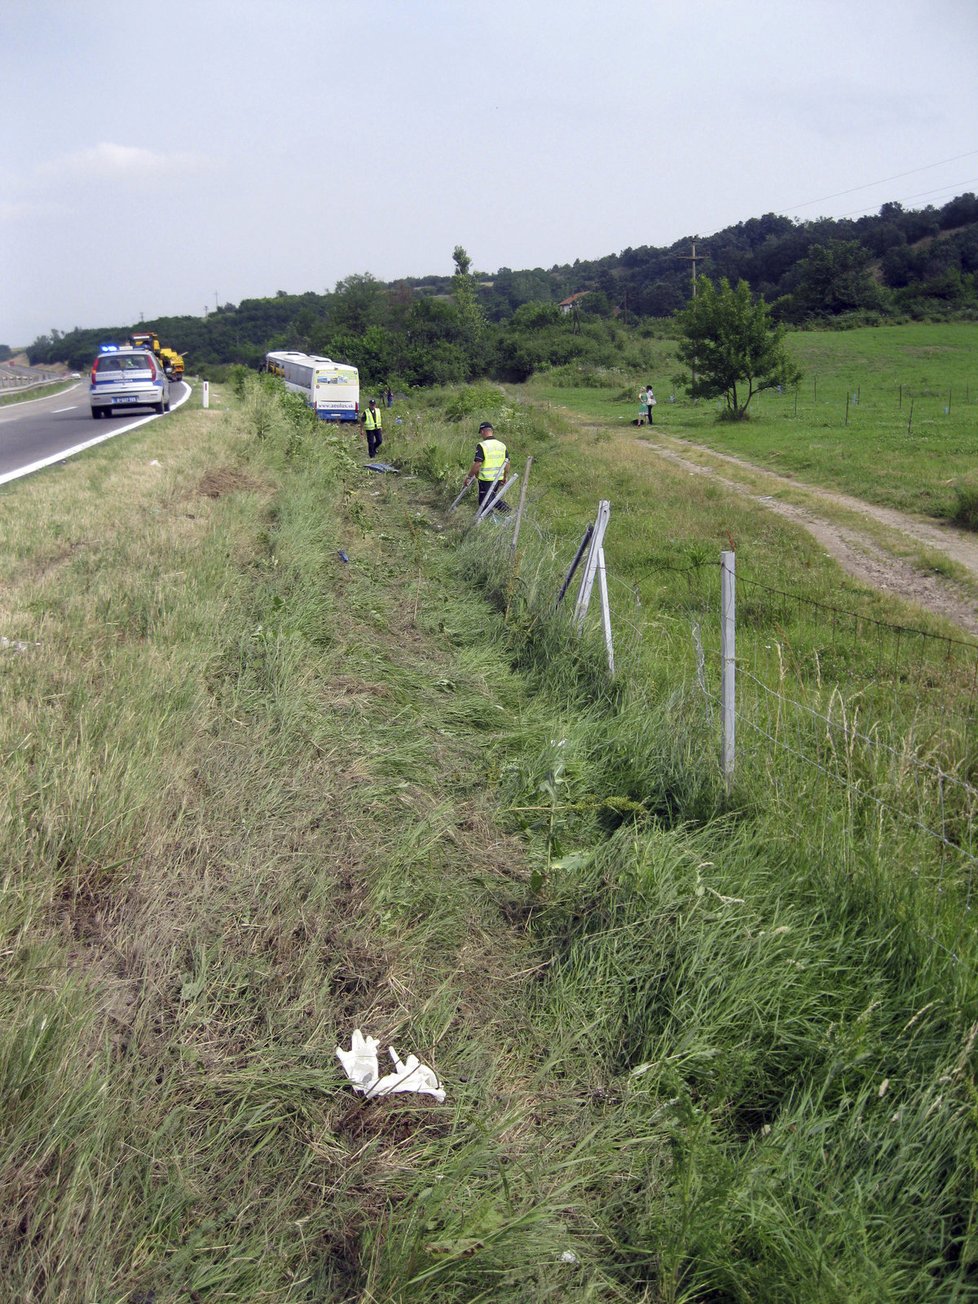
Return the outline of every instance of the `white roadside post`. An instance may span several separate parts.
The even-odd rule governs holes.
[[[209,408],[209,382],[205,379],[202,383],[202,408],[207,409]]]
[[[727,795],[732,791],[735,763],[736,696],[735,588],[735,552],[723,550],[720,563],[721,579],[721,645],[722,667],[721,691],[722,739],[722,768]]]

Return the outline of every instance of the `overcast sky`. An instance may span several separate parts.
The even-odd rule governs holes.
[[[383,280],[453,271],[451,249],[464,244],[479,271],[553,265],[712,232],[770,211],[801,219],[873,212],[890,199],[918,208],[978,189],[978,3],[974,0],[535,0],[109,0],[2,0],[0,11],[0,342],[19,346],[52,329],[121,325],[286,291],[326,291],[352,272],[369,272]]]

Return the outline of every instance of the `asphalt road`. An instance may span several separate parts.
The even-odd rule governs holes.
[[[87,380],[79,380],[74,386],[55,395],[0,407],[0,485],[66,459],[92,446],[130,431],[150,421],[165,420],[167,414],[112,415],[96,422],[91,419]],[[189,399],[191,390],[186,382],[171,383],[171,403],[174,410]]]

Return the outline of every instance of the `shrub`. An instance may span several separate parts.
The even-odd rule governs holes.
[[[967,477],[954,485],[955,503],[952,513],[951,518],[954,523],[966,529],[978,532],[978,477]]]

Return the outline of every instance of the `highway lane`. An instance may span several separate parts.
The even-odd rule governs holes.
[[[0,485],[66,459],[92,446],[132,430],[150,421],[164,420],[166,415],[144,414],[130,418],[114,414],[97,422],[91,419],[87,381],[79,380],[73,387],[57,394],[0,407]],[[189,399],[191,390],[186,382],[171,383],[171,405],[174,410]]]

